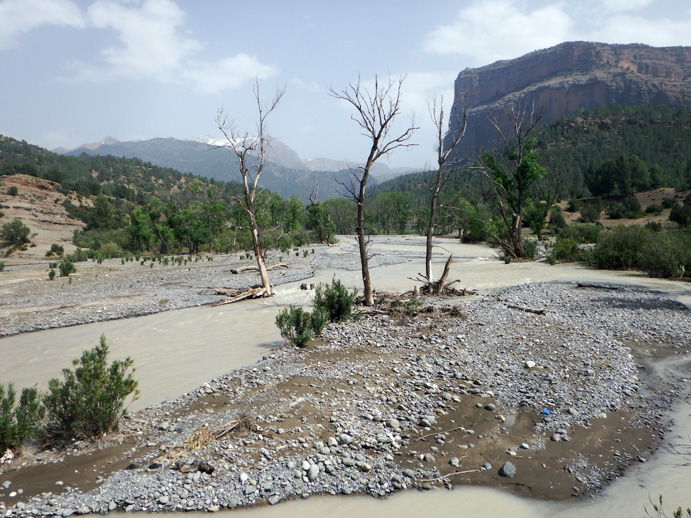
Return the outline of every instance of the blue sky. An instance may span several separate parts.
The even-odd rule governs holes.
[[[221,136],[215,125],[216,111],[222,106],[238,127],[253,132],[256,116],[251,86],[258,77],[261,95],[269,98],[279,84],[287,86],[285,97],[268,122],[268,132],[306,158],[322,157],[359,162],[365,159],[369,144],[352,120],[350,106],[327,95],[330,87],[339,92],[360,77],[365,84],[375,77],[397,79],[404,74],[402,125],[413,119],[419,128],[412,140],[417,147],[397,150],[388,160],[389,166],[421,167],[435,163],[433,147],[434,135],[426,104],[441,94],[449,111],[455,76],[466,67],[478,67],[566,41],[583,40],[616,43],[645,43],[656,46],[691,45],[691,3],[687,0],[589,0],[569,1],[525,0],[353,0],[336,2],[328,0],[276,0],[245,2],[230,0],[1,0],[0,5],[0,61],[4,75],[0,84],[0,133],[48,148],[68,147],[99,140],[108,135],[122,141],[158,137],[190,138],[202,135]]]

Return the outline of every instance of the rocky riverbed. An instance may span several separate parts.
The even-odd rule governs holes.
[[[135,511],[214,510],[278,502],[318,494],[368,493],[378,497],[408,488],[428,489],[436,485],[470,484],[507,487],[539,498],[566,499],[596,492],[634,463],[645,462],[653,454],[666,427],[666,410],[688,390],[688,380],[668,375],[660,379],[652,366],[663,357],[687,363],[691,336],[691,315],[685,306],[649,291],[625,286],[579,286],[573,283],[535,283],[514,287],[475,301],[430,299],[418,306],[396,298],[362,314],[357,321],[328,325],[322,338],[301,349],[285,346],[270,352],[259,362],[214,380],[177,399],[139,412],[124,421],[119,435],[97,444],[74,442],[62,450],[45,451],[6,463],[0,469],[0,508],[5,516],[65,515],[120,510]]]

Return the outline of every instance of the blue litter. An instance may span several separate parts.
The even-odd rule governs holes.
[[[544,415],[551,415],[552,412],[548,409],[547,408],[543,408],[541,412]]]

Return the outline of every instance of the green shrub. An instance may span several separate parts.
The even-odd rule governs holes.
[[[18,187],[16,186],[10,186],[7,190],[7,194],[11,196],[17,196],[18,194]]]
[[[4,261],[0,261],[0,272],[4,270],[5,266],[5,262]]]
[[[582,255],[579,249],[579,244],[575,239],[560,236],[550,251],[550,255],[552,255],[554,260],[565,261],[576,261],[580,260]]]
[[[311,314],[311,328],[313,335],[317,336],[321,335],[323,330],[325,326],[329,320],[329,316],[323,308],[314,308]]]
[[[122,257],[124,252],[121,246],[114,242],[110,241],[105,243],[100,247],[99,251],[102,256],[107,259],[112,258]]]
[[[523,248],[526,258],[533,259],[537,256],[537,252],[538,248],[537,245],[537,241],[533,239],[523,239]]]
[[[660,205],[656,204],[652,204],[647,207],[646,206],[645,212],[649,214],[659,215],[662,213],[663,209],[664,208]]]
[[[276,317],[275,322],[280,331],[281,336],[289,341],[294,345],[301,347],[305,345],[312,337],[312,315],[303,309],[290,304],[288,309],[281,310]]]
[[[581,221],[585,223],[593,223],[599,220],[600,217],[601,207],[599,203],[587,203],[582,207],[580,211],[581,217]]]
[[[627,214],[636,214],[641,212],[641,207],[640,203],[636,197],[631,196],[624,199],[622,203],[624,209]]]
[[[630,226],[618,226],[614,227],[602,235],[599,242],[594,249],[592,253],[592,261],[599,268],[608,269],[631,268],[638,268],[644,247],[650,238],[651,232],[644,228],[636,225]]]
[[[10,222],[5,223],[0,231],[0,239],[7,241],[15,245],[17,245],[29,242],[30,228],[23,223],[19,218],[16,218]]]
[[[72,262],[83,262],[87,260],[92,257],[91,251],[89,251],[79,248],[77,248],[75,252],[66,256],[66,259]]]
[[[593,223],[575,223],[560,230],[559,235],[560,238],[568,238],[574,240],[579,244],[588,243],[598,243],[602,227],[601,225]]]
[[[578,200],[575,198],[571,198],[568,203],[566,209],[567,212],[570,212],[574,213],[580,211],[583,205],[583,202]]]
[[[19,403],[16,407],[16,393],[11,382],[5,391],[4,385],[0,384],[0,452],[4,452],[8,449],[16,449],[20,448],[24,440],[37,434],[39,430],[39,424],[45,413],[45,408],[41,405],[36,388],[23,388],[20,397]]]
[[[650,221],[650,222],[646,223],[645,228],[646,228],[654,232],[661,232],[662,230],[662,225],[660,222]]]
[[[607,207],[607,214],[610,219],[620,219],[624,217],[626,212],[623,204],[616,202],[611,202]]]
[[[550,214],[549,225],[554,229],[560,229],[566,227],[566,222],[564,218],[563,214],[559,206],[555,206],[550,210]]]
[[[335,322],[347,320],[353,316],[357,289],[349,290],[338,280],[334,277],[330,285],[321,283],[315,288],[315,296],[313,304],[315,309],[323,310],[327,314],[330,321]]]
[[[77,271],[75,266],[72,262],[66,259],[59,264],[60,274],[61,277],[67,277],[71,274]]]
[[[64,247],[55,243],[51,244],[50,252],[59,256],[63,256],[64,254]]]
[[[54,278],[56,274],[55,270],[51,268],[49,271],[48,276],[50,281],[54,280]]]
[[[669,216],[669,220],[678,223],[680,226],[685,227],[691,226],[691,202],[685,202],[682,206],[678,203],[673,206]]]
[[[651,276],[664,278],[673,277],[691,277],[691,230],[676,230],[675,231],[661,232],[650,235],[641,255],[639,267]]]
[[[661,204],[663,208],[671,208],[675,205],[676,201],[674,197],[668,197],[663,199]]]
[[[62,370],[64,381],[54,378],[49,381],[49,392],[45,395],[43,400],[48,416],[48,431],[51,436],[63,437],[82,436],[88,438],[94,438],[116,430],[121,416],[126,413],[124,406],[125,399],[132,394],[134,402],[138,397],[137,382],[132,376],[134,369],[128,373],[134,362],[130,357],[123,361],[117,361],[107,364],[108,348],[105,336],[101,335],[100,344],[90,350],[84,350],[81,359],[73,359],[74,371],[67,368]]]

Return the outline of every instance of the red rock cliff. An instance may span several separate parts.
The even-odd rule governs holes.
[[[677,105],[691,102],[691,47],[676,47],[658,48],[640,44],[616,45],[586,42],[568,42],[544,50],[536,51],[516,59],[498,62],[484,67],[462,71],[456,79],[454,108],[461,112],[464,98],[467,98],[469,116],[466,134],[454,153],[455,157],[475,155],[480,151],[501,145],[501,141],[497,131],[488,120],[492,117],[501,122],[505,119],[503,109],[511,104],[532,105],[543,113],[541,123],[549,123],[564,115],[580,109],[591,109],[612,104],[632,105],[659,104]],[[452,132],[458,130],[453,110],[449,125]]]

